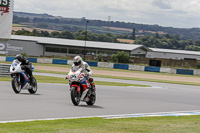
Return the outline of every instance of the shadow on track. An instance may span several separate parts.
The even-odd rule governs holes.
[[[37,94],[24,93],[20,93],[17,95],[21,95],[19,94],[24,95],[41,95],[43,94],[39,94],[35,93]]]
[[[95,105],[89,106],[91,105],[79,105],[76,107],[81,107],[90,108],[103,109],[103,107]]]

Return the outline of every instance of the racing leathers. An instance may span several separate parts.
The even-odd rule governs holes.
[[[95,85],[93,81],[93,78],[91,77],[93,73],[93,72],[88,64],[89,63],[87,63],[83,61],[82,61],[80,65],[76,66],[73,64],[70,70],[71,73],[71,71],[74,72],[78,70],[80,70],[82,74],[83,72],[89,82],[92,88],[92,90],[95,90]]]
[[[31,63],[24,57],[22,61],[21,60],[22,64],[21,62],[22,70],[23,68],[30,77],[30,84],[32,84],[33,79],[32,70],[31,69],[32,63]]]

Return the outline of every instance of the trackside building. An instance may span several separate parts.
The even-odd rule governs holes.
[[[80,40],[60,39],[54,38],[40,37],[26,36],[12,35],[10,40],[8,41],[8,45],[6,49],[7,55],[15,55],[21,53],[26,53],[31,56],[51,56],[56,55],[60,56],[71,55],[78,55],[76,54],[82,55],[85,49],[86,51],[86,55],[96,55],[100,53],[103,53],[107,55],[111,55],[117,53],[117,51],[122,51],[129,52],[131,56],[140,57],[146,57],[147,52],[152,50],[142,45],[138,45],[115,43],[102,42],[88,41],[87,42]]]
[[[200,60],[200,52],[196,51],[191,51],[181,50],[165,49],[154,48],[150,48],[151,50],[150,52],[149,50],[146,56],[148,58],[158,58],[167,59],[182,60]]]

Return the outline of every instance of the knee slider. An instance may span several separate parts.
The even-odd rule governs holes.
[[[92,82],[93,82],[93,78],[90,78],[89,81]]]

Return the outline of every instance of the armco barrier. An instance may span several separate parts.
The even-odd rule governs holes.
[[[194,70],[181,69],[177,69],[176,72],[176,74],[183,74],[190,75],[194,75]]]
[[[67,65],[73,65],[73,60],[68,60],[67,63]]]
[[[6,61],[6,57],[0,57],[0,61]]]
[[[172,69],[170,68],[162,68],[161,66],[160,71],[162,73],[171,73],[172,71]]]
[[[37,58],[26,58],[30,61],[29,62],[37,63]]]
[[[66,64],[67,66],[67,60],[55,59],[54,58],[52,63],[55,64]]]
[[[90,67],[91,66],[97,67],[98,66],[98,62],[94,62],[86,61]]]
[[[114,67],[112,68],[120,69],[124,69],[128,70],[129,69],[129,65],[125,64],[114,64]]]
[[[194,75],[199,76],[200,76],[200,70],[194,70]]]
[[[12,62],[15,58],[16,57],[6,57],[6,61]]]
[[[146,66],[145,67],[144,71],[155,72],[160,72],[160,67],[156,67]]]
[[[43,63],[52,64],[52,59],[44,58],[38,58],[37,61],[37,63]]]
[[[129,65],[129,70],[144,71],[145,66],[135,65]]]
[[[176,68],[171,68],[171,72],[169,73],[173,74],[176,74]]]
[[[0,64],[0,76],[3,77],[9,77],[10,75],[10,65],[6,64]]]
[[[98,67],[109,68],[113,68],[114,67],[114,63],[110,63],[102,62],[98,62]]]
[[[168,68],[164,68],[148,66],[133,65],[123,64],[118,64],[103,62],[92,62],[88,61],[87,63],[91,66],[100,67],[108,68],[123,69],[130,70],[143,71],[158,72],[167,73],[176,74],[180,74],[195,75],[200,76],[200,70],[192,70],[184,69]],[[28,59],[30,62],[39,63],[57,64],[64,64],[71,65],[73,64],[73,60],[63,60],[59,59],[41,58],[28,58]],[[0,61],[7,61],[12,62],[14,59],[14,57],[6,57],[0,56]]]

